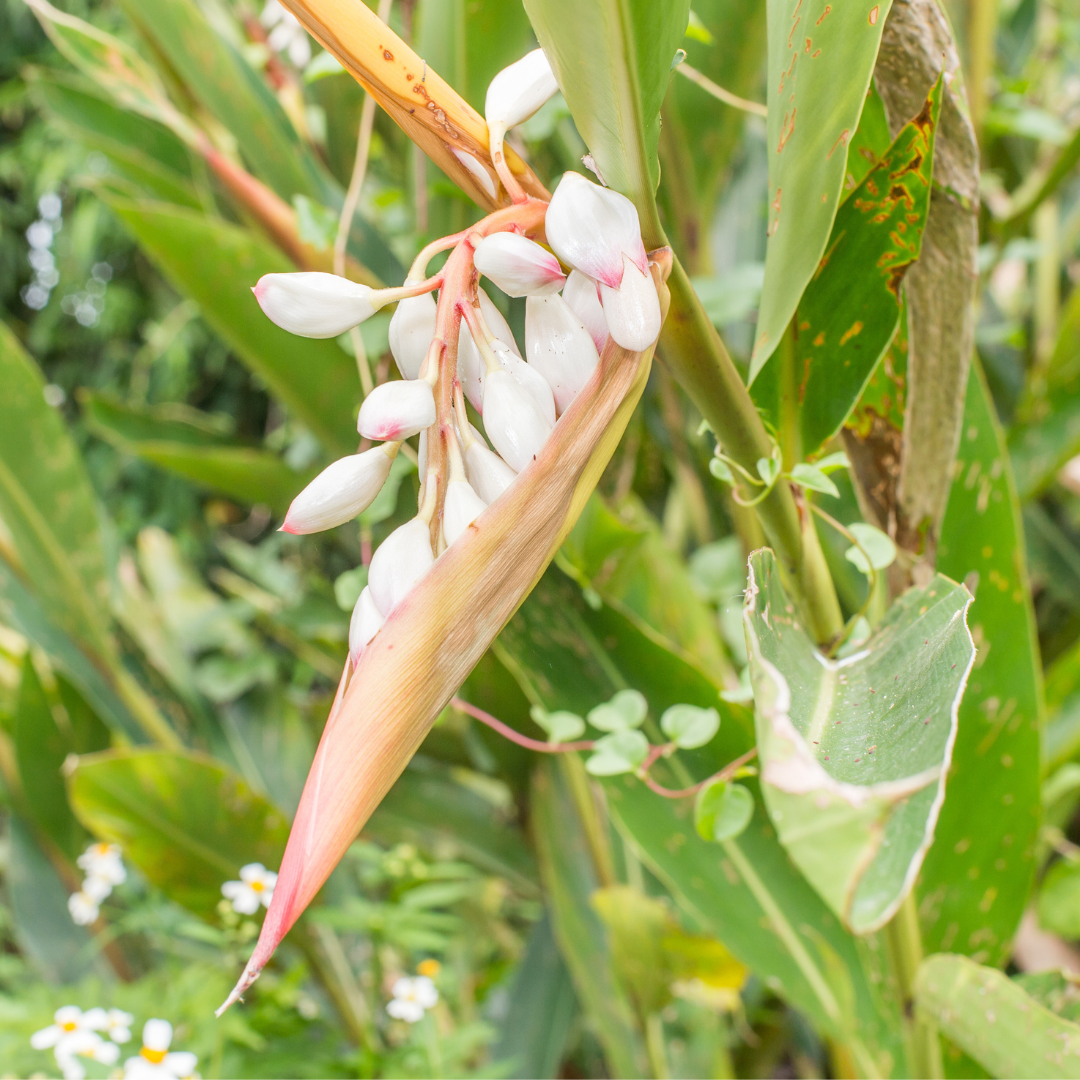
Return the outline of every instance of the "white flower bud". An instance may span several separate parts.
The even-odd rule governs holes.
[[[348,643],[350,655],[354,664],[357,662],[362,652],[385,622],[385,618],[377,608],[369,587],[364,587],[354,607],[350,622]]]
[[[365,437],[374,440],[402,440],[418,433],[436,422],[436,409],[432,388],[428,382],[418,379],[388,382],[375,387],[361,405],[358,418],[358,432]]]
[[[474,442],[465,450],[464,457],[465,470],[471,486],[488,505],[496,501],[515,479],[517,475],[513,469],[495,453],[479,442]]]
[[[378,446],[359,454],[345,457],[334,462],[325,469],[294,498],[280,531],[301,535],[324,531],[350,521],[370,505],[387,479],[397,447]]]
[[[377,608],[382,615],[388,616],[414,586],[430,569],[434,562],[428,524],[417,516],[392,532],[375,551],[369,569],[368,587]]]
[[[545,232],[548,243],[563,262],[612,288],[619,288],[623,273],[623,256],[627,255],[643,275],[648,273],[647,256],[641,239],[638,215],[633,203],[623,195],[590,182],[578,173],[566,172],[556,190],[546,213]]]
[[[467,399],[482,416],[483,400],[483,383],[486,367],[472,339],[471,334],[463,320],[460,328],[458,346],[458,376]],[[511,330],[504,317],[485,291],[479,287],[478,292],[479,305],[485,322],[490,331],[518,357],[522,356]]]
[[[591,335],[598,353],[602,353],[610,334],[598,293],[597,283],[579,270],[571,270],[562,293],[563,298]]]
[[[425,293],[418,296],[401,300],[397,306],[389,326],[389,342],[391,351],[403,379],[415,379],[419,377],[420,370],[436,331],[436,321],[437,305],[431,293]],[[414,284],[413,279],[407,279],[405,285]]]
[[[484,382],[485,429],[494,448],[516,473],[526,467],[541,450],[553,426],[538,411],[531,395],[507,370],[488,372]]]
[[[465,480],[451,480],[447,487],[444,505],[443,534],[448,546],[454,544],[457,540],[486,508],[487,504]]]
[[[543,50],[536,49],[498,73],[489,85],[485,103],[485,116],[490,128],[500,128],[500,133],[529,119],[550,98],[558,91],[558,85]]]
[[[556,421],[556,409],[552,391],[543,375],[524,361],[511,353],[509,349],[500,342],[494,342],[492,346],[492,350],[504,369],[527,391],[538,413],[552,428]]]
[[[373,297],[374,289],[332,274],[316,272],[265,274],[252,290],[263,311],[274,323],[293,334],[314,338],[336,337],[367,319],[381,306]]]
[[[484,238],[476,248],[474,262],[477,270],[497,285],[503,292],[512,297],[543,295],[558,292],[566,280],[555,256],[534,241],[515,233],[499,232]]]
[[[620,288],[610,288],[602,282],[599,286],[604,313],[612,338],[626,349],[637,352],[643,351],[655,341],[661,330],[661,316],[659,300],[651,273],[642,274],[630,258],[624,255],[624,271]]]
[[[584,385],[599,362],[599,356],[589,332],[563,298],[556,296],[528,297],[526,311],[526,348],[529,366],[540,372],[551,388],[557,414],[561,415]]]
[[[478,288],[478,298],[481,312],[488,327],[494,336],[508,346],[517,357],[522,356],[509,325],[499,309],[482,288]]]

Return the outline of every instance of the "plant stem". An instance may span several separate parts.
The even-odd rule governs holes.
[[[368,1012],[367,1004],[351,970],[337,937],[331,928],[315,923],[302,928],[300,932],[294,935],[294,939],[310,965],[313,973],[325,989],[350,1036],[361,1046],[373,1051],[379,1051],[379,1040]]]
[[[748,471],[755,474],[758,459],[771,457],[773,447],[752,399],[719,336],[705,312],[682,265],[676,257],[668,283],[672,301],[660,338],[661,357],[709,424],[726,453]],[[768,541],[774,549],[793,593],[801,598],[812,635],[819,643],[829,642],[844,629],[840,606],[811,521],[808,528],[809,512],[800,512],[790,485],[780,481],[756,509]]]
[[[647,1014],[646,1021],[646,1045],[653,1076],[658,1080],[667,1080],[670,1076],[670,1068],[668,1062],[661,1015],[657,1011]]]
[[[913,893],[909,893],[893,918],[885,928],[890,966],[899,987],[908,1061],[908,1075],[937,1080],[945,1076],[939,1036],[935,1025],[923,1015],[916,1013],[914,998],[914,982],[923,958],[923,952],[916,906]]]

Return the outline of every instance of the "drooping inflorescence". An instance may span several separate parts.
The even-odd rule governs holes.
[[[355,605],[350,630],[350,658],[354,664],[394,609],[434,563],[537,456],[557,423],[600,363],[600,353],[609,338],[633,352],[649,347],[660,331],[660,309],[634,206],[628,199],[575,173],[566,173],[549,205],[527,199],[426,250],[454,249],[444,271],[425,279],[427,253],[421,254],[401,288],[376,290],[331,275],[310,273],[266,275],[253,290],[266,315],[285,329],[310,337],[337,336],[396,300],[388,338],[401,379],[378,385],[360,405],[359,435],[382,444],[332,463],[296,497],[281,528],[301,535],[334,527],[360,514],[378,495],[402,441],[419,434],[420,496],[417,516],[389,534],[371,560],[368,583]],[[509,296],[526,298],[525,355],[502,314],[479,283],[485,277]],[[466,401],[480,417],[483,434],[471,422]],[[527,57],[533,75],[538,61]],[[442,453],[429,452],[439,440]]]

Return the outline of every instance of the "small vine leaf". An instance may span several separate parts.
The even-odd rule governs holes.
[[[760,458],[756,464],[756,468],[759,475],[766,486],[771,486],[778,474],[780,467],[778,462],[772,458]]]
[[[688,704],[678,704],[668,708],[661,717],[660,726],[665,735],[681,749],[694,749],[705,745],[714,737],[720,727],[720,716],[715,708],[702,708]]]
[[[530,714],[533,720],[546,732],[549,742],[556,743],[572,741],[580,737],[585,731],[585,721],[575,713],[563,710],[552,712],[548,712],[538,705],[531,709]]]
[[[850,468],[851,463],[846,452],[842,451],[837,451],[826,456],[814,462],[814,465],[822,472],[827,474],[837,470]]]
[[[611,776],[635,772],[645,759],[650,745],[642,732],[634,730],[620,730],[606,736],[596,742],[594,752],[585,763],[586,770],[593,776]]]
[[[648,707],[646,699],[638,690],[623,690],[616,693],[609,701],[594,708],[588,713],[588,721],[593,727],[606,732],[622,732],[640,727],[646,718]]]
[[[764,800],[781,842],[805,877],[854,933],[872,933],[890,919],[912,887],[934,835],[956,736],[958,709],[976,653],[965,615],[972,599],[967,589],[938,573],[925,587],[910,589],[894,602],[861,651],[838,661],[824,657],[790,615],[774,554],[766,548],[752,554],[744,618],[756,707],[756,725]]]
[[[836,486],[819,466],[800,462],[793,467],[790,474],[792,479],[801,486],[825,494],[838,498],[839,492]]]
[[[754,799],[747,787],[718,780],[701,789],[696,798],[694,810],[695,827],[704,840],[717,842],[734,839],[746,829],[754,813]]]
[[[873,526],[857,522],[847,526],[862,547],[852,546],[845,553],[845,557],[863,573],[870,576],[872,566],[874,570],[884,570],[894,562],[897,552],[894,542],[885,533]]]
[[[734,484],[734,478],[730,468],[723,460],[717,457],[713,457],[709,463],[709,470],[712,475],[718,479],[730,484]]]

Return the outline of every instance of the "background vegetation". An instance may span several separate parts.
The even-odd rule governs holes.
[[[291,339],[261,318],[247,288],[264,272],[328,263],[355,154],[364,91],[316,46],[311,60],[269,47],[259,9],[244,0],[64,0],[62,8],[130,45],[182,120],[264,183],[290,215],[291,248],[181,134],[67,62],[23,0],[4,0],[0,10],[0,776],[4,844],[0,850],[0,1071],[52,1075],[54,1059],[28,1041],[63,1004],[113,1007],[170,1020],[204,1076],[824,1076],[864,1072],[849,1046],[858,1040],[902,1072],[897,990],[885,972],[883,938],[851,936],[787,861],[761,809],[737,846],[717,847],[694,832],[690,803],[661,800],[635,781],[607,781],[605,804],[591,797],[577,759],[540,760],[450,708],[243,1006],[213,1017],[250,950],[260,916],[238,916],[219,891],[249,861],[276,867],[346,651],[347,620],[373,546],[412,513],[418,478],[403,456],[389,491],[356,524],[304,539],[275,532],[290,499],[326,461],[353,450],[360,389],[351,342]],[[944,814],[918,889],[926,950],[959,953],[1017,976],[993,994],[1024,988],[1059,1018],[1074,1019],[1076,988],[1063,976],[1024,976],[1027,969],[1079,964],[1080,931],[1080,521],[1080,355],[1080,8],[1074,0],[958,0],[949,8],[963,57],[982,157],[977,352],[989,398],[974,385],[938,564],[977,592],[970,620],[979,649]],[[714,771],[751,741],[741,601],[754,527],[710,470],[715,442],[661,363],[585,515],[543,581],[461,690],[462,697],[536,738],[533,708],[587,710],[630,686],[653,706],[724,699],[724,744],[688,754],[694,775]],[[667,232],[742,372],[749,368],[762,286],[769,207],[765,119],[712,96],[684,72],[673,75],[662,113],[660,210]],[[463,227],[479,211],[379,112],[349,254],[393,285],[425,241]],[[499,68],[536,46],[524,8],[507,0],[398,0],[390,24],[477,109]],[[751,102],[765,98],[767,11],[757,0],[697,0],[684,43],[688,68]],[[560,96],[518,130],[518,144],[543,180],[581,166],[585,146]],[[72,922],[67,899],[81,882],[76,858],[95,837],[121,843],[129,873],[88,928]],[[395,978],[432,972],[440,1003],[414,1026],[386,1016]],[[867,581],[844,555],[849,543],[824,526],[820,534],[846,616],[863,608]],[[362,325],[363,343],[378,380],[390,367],[387,314]],[[822,506],[845,523],[862,517],[846,472]],[[1025,535],[1013,533],[1012,494],[987,404],[996,412],[1014,469]],[[1024,671],[1029,592],[1046,688]],[[875,146],[866,120],[847,160],[852,189]],[[949,1075],[983,1075],[981,1066],[947,1043]],[[902,332],[878,372],[877,394],[901,360]],[[525,304],[496,296],[520,340]],[[971,579],[964,544],[987,560]]]

